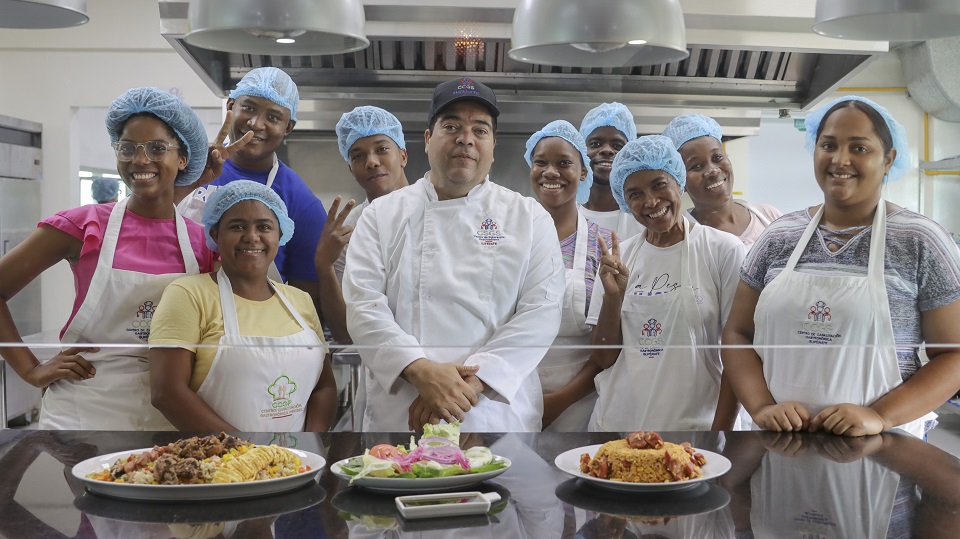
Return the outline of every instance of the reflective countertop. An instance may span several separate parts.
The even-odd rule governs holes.
[[[409,443],[408,433],[240,434],[258,444],[274,443],[324,455],[328,464],[316,481],[290,491],[262,497],[199,502],[145,502],[113,499],[90,493],[69,473],[74,464],[98,455],[166,444],[189,434],[170,432],[159,433],[1,430],[0,435],[0,535],[7,537],[157,538],[326,537],[488,537],[493,538],[786,537],[809,538],[957,537],[960,526],[960,461],[936,447],[908,436],[892,433],[862,438],[846,438],[829,435],[744,432],[707,433],[661,432],[665,441],[690,441],[695,447],[723,454],[733,467],[721,477],[678,492],[632,493],[606,491],[569,476],[553,465],[557,454],[620,437],[610,433],[543,433],[464,435],[461,445],[489,445],[495,454],[510,458],[513,466],[497,478],[466,490],[497,491],[502,497],[488,515],[405,521],[396,511],[393,496],[373,493],[351,486],[331,473],[328,465],[380,443]]]

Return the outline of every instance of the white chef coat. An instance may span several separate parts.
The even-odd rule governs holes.
[[[362,214],[347,254],[348,271],[342,283],[350,335],[359,349],[363,364],[358,401],[366,403],[361,425],[362,430],[394,431],[406,430],[409,406],[417,395],[416,388],[399,377],[405,367],[419,358],[479,366],[478,376],[489,386],[462,424],[463,431],[539,431],[542,417],[542,392],[535,370],[557,333],[561,317],[560,301],[564,290],[564,267],[553,219],[535,200],[485,180],[462,198],[440,201],[428,175],[413,185],[375,199]]]
[[[616,232],[619,241],[623,241],[639,234],[645,230],[632,214],[623,212],[619,210],[605,212],[586,209],[585,207],[578,205],[578,211],[582,215],[591,223],[596,223],[599,227],[608,229]]]

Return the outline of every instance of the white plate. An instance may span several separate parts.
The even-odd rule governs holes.
[[[632,483],[596,478],[580,472],[580,457],[584,452],[594,456],[602,444],[598,444],[572,449],[558,455],[555,460],[555,465],[561,470],[571,475],[585,480],[598,487],[610,490],[633,492],[649,492],[679,490],[696,487],[699,483],[721,476],[731,469],[731,462],[722,455],[709,451],[695,448],[696,452],[702,453],[708,462],[701,467],[702,477],[678,482],[660,483]]]
[[[511,461],[507,458],[494,455],[494,460],[506,462],[506,467],[494,471],[435,478],[381,478],[366,476],[353,482],[351,486],[358,486],[373,491],[387,493],[410,493],[447,491],[475,485],[498,476],[506,471],[511,465]],[[337,476],[349,483],[353,476],[341,471],[341,465],[345,463],[350,459],[344,459],[331,465],[331,471]]]
[[[299,457],[303,466],[310,466],[312,470],[287,477],[239,483],[188,485],[155,485],[116,483],[89,479],[87,475],[109,468],[117,460],[128,455],[149,451],[153,448],[144,448],[112,453],[91,458],[81,462],[73,467],[72,474],[86,485],[86,489],[101,495],[124,499],[163,501],[202,500],[216,500],[260,496],[293,489],[312,481],[327,463],[320,455],[296,449],[287,449]]]

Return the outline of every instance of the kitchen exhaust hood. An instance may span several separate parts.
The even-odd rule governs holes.
[[[187,0],[159,0],[161,34],[216,94],[225,97],[247,70],[270,65],[287,71],[299,87],[301,102],[297,132],[312,131],[331,132],[340,115],[356,106],[372,104],[392,111],[413,132],[424,128],[431,91],[438,82],[466,75],[492,86],[501,102],[500,132],[529,134],[553,119],[566,119],[577,125],[585,112],[599,102],[618,101],[628,105],[636,115],[641,133],[657,132],[676,114],[698,112],[715,116],[729,136],[757,134],[762,110],[803,109],[826,96],[888,49],[888,43],[834,39],[812,33],[815,11],[814,1],[794,0],[767,2],[682,0],[689,56],[680,62],[649,66],[612,68],[551,66],[518,62],[509,57],[511,27],[518,0],[489,0],[481,7],[465,5],[461,0],[363,0],[369,48],[354,53],[310,56],[278,56],[231,53],[202,49],[186,43],[183,36],[190,32]]]

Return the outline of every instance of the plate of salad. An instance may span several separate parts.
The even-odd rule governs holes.
[[[511,466],[510,460],[504,457],[493,455],[488,447],[478,446],[463,450],[459,447],[459,424],[454,424],[424,425],[424,434],[418,442],[413,436],[409,445],[397,445],[381,444],[368,449],[363,454],[333,463],[330,468],[334,474],[354,485],[373,491],[387,493],[432,492],[460,489],[497,477]]]

